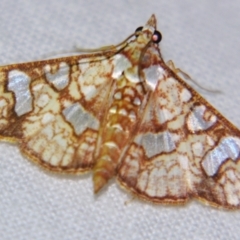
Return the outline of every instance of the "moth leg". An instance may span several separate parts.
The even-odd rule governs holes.
[[[217,93],[223,93],[220,90],[210,89],[204,87],[195,80],[188,74],[179,68],[176,68],[174,62],[172,60],[168,60],[166,64],[167,64],[170,69],[176,74],[179,76],[179,72],[186,80],[188,80],[192,82],[200,88],[208,92]]]
[[[178,75],[179,73],[183,75],[184,77],[185,78],[192,81],[193,79],[189,76],[191,75],[189,75],[185,72],[179,68],[176,68],[174,62],[172,60],[168,60],[166,64],[167,64],[170,69],[176,74]]]

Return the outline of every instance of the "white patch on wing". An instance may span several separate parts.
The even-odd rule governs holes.
[[[146,82],[150,87],[153,91],[155,89],[157,84],[158,84],[159,80],[163,78],[164,76],[165,70],[159,65],[152,65],[147,68],[144,69],[145,78]]]
[[[85,96],[85,100],[89,101],[90,100],[95,97],[95,96],[97,92],[97,90],[95,86],[91,85],[87,86],[89,85],[81,85],[81,90],[84,96]]]
[[[211,113],[207,112],[206,106],[202,105],[198,106],[195,106],[192,111],[189,115],[187,119],[187,124],[188,128],[191,132],[195,132],[203,130],[206,130],[215,124],[217,120],[217,117]],[[207,116],[207,121],[206,119]]]
[[[142,134],[138,135],[135,139],[134,142],[143,147],[145,151],[148,158],[152,158],[151,157],[161,153],[164,152],[170,152],[174,150],[176,148],[174,138],[170,132],[166,131],[165,132],[161,132],[156,134],[152,133]]]
[[[118,54],[114,56],[114,62],[113,60],[114,68],[114,69],[112,73],[112,77],[115,79],[117,79],[122,75],[123,71],[132,66],[131,62],[123,55],[122,54]]]
[[[215,148],[208,152],[203,161],[202,162],[202,166],[205,172],[208,176],[212,176],[216,174],[217,173],[219,168],[224,161],[230,158],[234,161],[237,159],[240,153],[240,139],[236,137],[224,137],[218,144]]]
[[[190,100],[192,96],[189,90],[188,90],[184,88],[183,88],[181,92],[180,91],[180,95],[181,101],[186,102]]]
[[[53,84],[56,89],[61,90],[65,88],[68,85],[69,81],[69,77],[70,69],[67,63],[63,62],[62,61],[59,65],[59,67],[58,71],[55,72],[57,73],[51,73],[51,67],[50,65],[46,65],[44,68],[45,74],[46,74],[46,78],[48,82]]]
[[[98,130],[99,126],[99,122],[98,119],[97,119],[83,108],[79,103],[75,103],[65,108],[62,113],[65,117],[65,118],[74,128],[76,134],[79,135],[85,131],[88,128],[96,130]]]
[[[14,109],[17,115],[20,116],[31,111],[32,109],[32,97],[29,89],[29,85],[31,80],[29,76],[25,73],[19,70],[10,70],[8,74],[8,90],[13,91],[15,95],[15,101],[16,101]]]

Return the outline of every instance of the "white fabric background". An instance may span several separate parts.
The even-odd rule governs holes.
[[[240,96],[239,92],[240,74],[240,2],[236,0],[206,0],[198,1],[184,0],[152,1],[140,0],[136,1],[132,0],[117,1],[107,0],[95,1],[71,0],[67,1],[61,0],[44,1],[40,0],[18,0],[14,1],[6,0],[0,0],[0,65],[40,59],[44,56],[70,49],[76,44],[86,48],[92,48],[120,42],[139,26],[144,24],[153,12],[157,16],[159,29],[163,35],[161,46],[162,52],[166,60],[172,59],[178,67],[187,72],[203,86],[208,88],[222,90],[223,94],[202,93],[214,106],[236,125],[240,128]],[[0,239],[67,239],[71,240],[76,239],[240,239],[240,211],[224,211],[205,206],[197,201],[193,201],[185,206],[158,206],[135,200],[125,203],[131,200],[131,196],[121,189],[114,180],[98,197],[93,196],[91,174],[78,177],[71,177],[47,173],[24,158],[16,146],[5,143],[0,143]]]

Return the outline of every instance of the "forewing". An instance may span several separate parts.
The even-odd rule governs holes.
[[[161,63],[159,66],[164,73],[158,81],[156,89],[152,92],[139,125],[137,132],[122,158],[122,161],[118,169],[118,179],[121,185],[135,194],[139,197],[152,202],[161,203],[178,203],[185,202],[191,197],[195,197],[213,205],[229,208],[240,208],[240,165],[239,161],[240,143],[240,132],[197,93],[169,69]]]
[[[28,156],[29,158],[50,170],[72,172],[84,171],[92,167],[93,163],[93,154],[101,121],[107,101],[112,82],[111,75],[113,68],[112,61],[103,56],[94,54],[89,56],[71,57],[28,63],[11,65],[0,68],[0,135],[1,139],[18,143],[22,152]]]

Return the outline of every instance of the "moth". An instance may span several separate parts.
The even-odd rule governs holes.
[[[156,203],[186,203],[189,199],[196,198],[213,206],[234,209],[240,207],[240,131],[223,116],[192,88],[179,77],[176,70],[164,62],[160,52],[159,43],[162,38],[160,32],[156,30],[156,19],[153,14],[145,25],[121,43],[115,46],[101,48],[91,53],[40,61],[9,65],[0,67],[0,140],[16,143],[25,156],[47,170],[72,174],[93,171],[94,193],[99,192],[111,178],[116,177],[121,186],[141,199]]]

